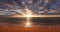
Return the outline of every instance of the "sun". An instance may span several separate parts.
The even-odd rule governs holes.
[[[26,14],[25,17],[31,17],[31,14]]]

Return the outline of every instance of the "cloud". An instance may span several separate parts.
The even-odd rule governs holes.
[[[41,11],[41,10],[44,11],[47,10],[46,12],[50,11],[50,9],[52,9],[55,10],[56,9],[56,10],[59,10],[60,9],[59,7],[60,4],[59,4],[60,2],[59,2],[60,0],[0,0],[0,8],[2,8],[2,9],[19,9],[19,8],[23,10],[27,8],[25,6],[27,6],[29,10],[30,9],[34,13],[38,14],[38,11]],[[43,14],[46,14],[46,13],[43,13]],[[37,11],[37,12],[34,11]],[[40,13],[40,12],[39,13]]]

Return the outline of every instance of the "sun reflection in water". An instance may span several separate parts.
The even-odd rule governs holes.
[[[27,17],[27,20],[24,27],[29,28],[27,27],[32,27],[30,19],[31,18],[31,14],[26,14],[25,17]]]
[[[32,22],[28,21],[26,22],[24,27],[29,28],[27,27],[32,27],[31,24],[31,23]]]

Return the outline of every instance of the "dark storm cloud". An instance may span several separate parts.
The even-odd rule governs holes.
[[[40,0],[32,0],[33,3],[36,3]]]
[[[9,7],[5,4],[9,4],[12,5],[13,4],[12,0],[0,0],[0,8],[4,8],[7,9]]]
[[[2,5],[0,5],[0,8],[4,9],[8,8],[8,6]]]
[[[13,4],[13,0],[0,0],[0,3],[4,4],[5,3],[9,4]]]

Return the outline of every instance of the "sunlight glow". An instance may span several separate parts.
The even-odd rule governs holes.
[[[25,27],[27,28],[32,27],[30,22],[28,20],[26,24],[25,22]]]
[[[29,14],[26,14],[25,17],[31,17],[33,15]]]

